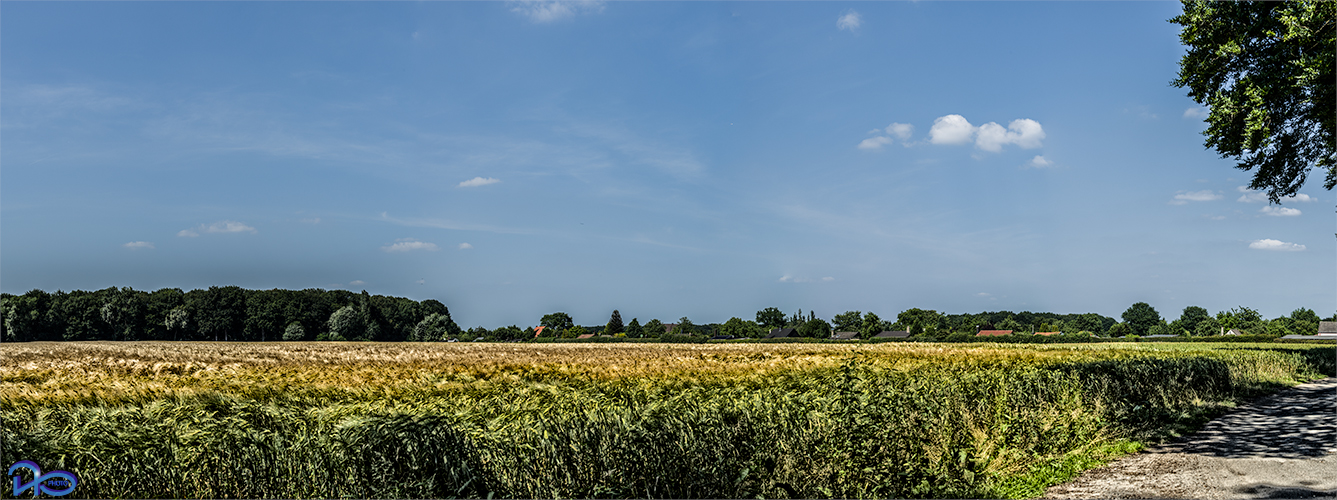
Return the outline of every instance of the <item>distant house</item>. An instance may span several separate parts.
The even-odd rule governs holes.
[[[1224,333],[1224,335],[1240,335],[1244,334],[1240,330],[1232,328]]]
[[[980,330],[977,334],[977,336],[1004,336],[1009,335],[1014,331],[1010,330]]]
[[[908,338],[909,336],[908,331],[883,331],[873,336],[873,338]]]
[[[668,323],[662,325],[666,328],[664,334],[671,334],[678,324],[674,323]]]
[[[1317,334],[1325,336],[1337,336],[1337,321],[1320,321]]]
[[[859,339],[860,335],[859,332],[836,332],[829,338],[836,340],[854,340]]]
[[[796,329],[792,328],[778,328],[770,331],[770,333],[764,338],[776,338],[799,337]]]
[[[1178,337],[1178,335],[1168,334],[1158,334],[1156,335],[1148,335],[1141,338],[1167,338]]]
[[[1055,331],[1057,332],[1035,332],[1034,335],[1041,335],[1045,336],[1060,335],[1063,333],[1059,332]]]
[[[535,336],[533,337],[537,338],[541,336],[544,329],[548,327],[545,326],[540,326],[535,328]]]
[[[587,339],[595,337],[595,334],[589,333],[581,335],[575,338],[580,339]]]

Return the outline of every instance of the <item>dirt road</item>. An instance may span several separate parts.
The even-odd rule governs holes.
[[[1070,483],[1049,487],[1045,498],[1153,498],[1218,499],[1337,498],[1337,378],[1329,378],[1314,383],[1304,384],[1253,402],[1207,424],[1201,431],[1174,443],[1151,448],[1090,471]]]

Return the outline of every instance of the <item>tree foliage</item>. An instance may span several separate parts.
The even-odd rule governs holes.
[[[602,333],[605,335],[614,335],[618,333],[624,333],[624,325],[619,311],[615,309],[612,313],[608,322],[605,326]]]
[[[1147,335],[1150,329],[1154,326],[1159,324],[1162,320],[1158,312],[1151,306],[1144,302],[1137,302],[1128,308],[1121,316],[1124,321],[1130,329],[1132,334],[1140,335]]]
[[[1266,191],[1272,203],[1297,192],[1313,166],[1327,169],[1325,188],[1332,189],[1337,182],[1337,53],[1337,3],[1326,1],[1259,2],[1225,2],[1184,0],[1183,13],[1169,21],[1183,26],[1179,37],[1188,50],[1180,61],[1180,72],[1172,84],[1187,88],[1189,97],[1209,108],[1205,146],[1214,149],[1224,158],[1235,158],[1239,170],[1256,170],[1250,188]]]
[[[756,322],[764,327],[768,329],[779,328],[784,326],[786,322],[785,314],[777,308],[769,307],[756,313]]]
[[[558,332],[568,330],[574,326],[572,318],[566,312],[557,312],[545,315],[541,318],[540,325],[550,328]]]

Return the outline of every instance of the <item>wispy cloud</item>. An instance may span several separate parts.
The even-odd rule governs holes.
[[[397,239],[393,244],[381,247],[383,251],[392,253],[397,252],[424,251],[436,251],[440,249],[436,244],[417,240],[412,238]]]
[[[474,247],[470,244],[466,242],[467,243],[462,243],[458,245],[458,249],[463,250],[473,249]]]
[[[1262,191],[1249,189],[1247,186],[1239,186],[1236,190],[1242,194],[1237,200],[1238,202],[1249,203],[1268,203],[1269,199],[1266,193]],[[1292,202],[1310,202],[1317,201],[1317,199],[1306,194],[1298,193],[1288,197],[1284,197],[1279,200],[1283,203]]]
[[[389,216],[387,211],[380,214],[379,220],[406,227],[419,227],[440,229],[478,231],[502,234],[551,234],[551,231],[545,231],[521,228],[514,228],[481,224],[462,223],[446,219],[424,218],[399,218]]]
[[[1052,161],[1046,159],[1041,155],[1037,155],[1028,162],[1025,166],[1032,168],[1045,168],[1050,167],[1054,165]]]
[[[1181,191],[1173,197],[1169,204],[1176,205],[1183,205],[1189,202],[1197,202],[1212,201],[1221,199],[1222,195],[1211,190],[1203,190],[1199,191]]]
[[[133,250],[150,249],[156,248],[152,242],[142,241],[135,241],[133,242],[124,243],[123,247],[129,249]]]
[[[1306,249],[1305,245],[1279,241],[1274,239],[1262,239],[1255,240],[1249,244],[1249,248],[1261,250],[1284,251],[1302,251]]]
[[[351,286],[359,286],[364,285],[367,283],[365,281],[359,280],[356,280],[349,282],[350,287]]]
[[[876,136],[865,139],[858,144],[857,148],[864,150],[881,150],[883,146],[893,143],[891,138],[883,136]]]
[[[239,233],[248,232],[253,234],[257,232],[255,228],[240,222],[223,220],[209,224],[202,224],[194,228],[185,229],[178,232],[176,236],[183,237],[197,237],[204,233]]]
[[[840,16],[837,20],[837,26],[839,30],[847,30],[853,32],[857,31],[860,27],[862,23],[861,15],[856,11],[850,9]]]
[[[476,177],[459,183],[457,187],[478,187],[502,182],[498,179],[489,177],[486,178],[482,177]]]
[[[1205,119],[1210,115],[1207,107],[1192,107],[1185,110],[1182,116],[1186,119]]]
[[[1286,207],[1265,206],[1260,209],[1261,214],[1272,216],[1297,216],[1301,215],[1301,211],[1297,209]]]
[[[865,139],[859,143],[858,148],[865,150],[881,150],[883,146],[893,143],[893,136],[902,141],[903,145],[910,146],[906,142],[912,134],[914,128],[911,124],[893,123],[884,129],[875,129],[869,132],[876,135]]]
[[[573,17],[579,14],[603,12],[604,2],[592,0],[566,0],[562,1],[546,0],[524,0],[509,3],[511,12],[522,15],[539,24],[555,22]]]

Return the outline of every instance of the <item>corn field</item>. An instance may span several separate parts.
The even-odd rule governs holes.
[[[1245,398],[1337,372],[1332,347],[1279,344],[1094,344],[1076,345],[884,344],[714,344],[82,343],[0,344],[1,463],[24,460],[75,473],[80,481],[71,498],[443,498],[447,497],[612,498],[1026,497],[1114,456],[1186,430]]]

